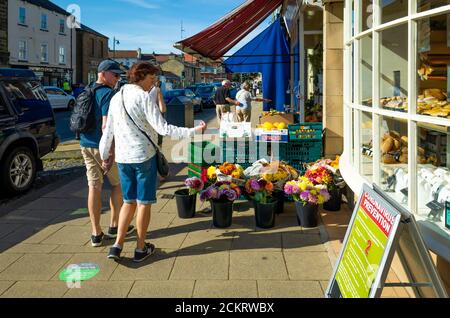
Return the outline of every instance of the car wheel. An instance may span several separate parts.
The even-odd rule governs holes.
[[[70,100],[72,101],[69,101],[67,109],[71,111],[73,110],[75,105],[75,101],[74,100]]]
[[[32,185],[36,176],[36,162],[35,157],[30,149],[26,147],[19,147],[12,150],[12,152],[6,157],[1,169],[2,181],[5,187],[6,191],[12,194],[18,194],[27,191]]]

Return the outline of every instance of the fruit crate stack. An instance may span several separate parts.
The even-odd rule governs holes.
[[[280,144],[280,156],[301,173],[304,173],[306,169],[305,165],[312,162],[316,161],[322,157],[323,148],[322,133],[322,123],[301,123],[299,124],[289,125],[288,129],[289,131],[289,143],[285,144]]]
[[[219,148],[213,143],[209,141],[203,141],[199,142],[192,142],[189,144],[188,173],[188,177],[198,177],[205,180],[208,167],[212,165],[216,165],[219,153]]]

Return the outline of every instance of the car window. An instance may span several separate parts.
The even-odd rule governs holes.
[[[194,97],[195,95],[191,90],[187,89],[185,91],[185,96],[190,97]]]
[[[0,118],[7,117],[9,117],[11,115],[2,96],[0,96]]]
[[[198,93],[203,94],[208,94],[213,92],[214,91],[214,87],[209,86],[207,87],[201,87],[198,89]]]
[[[4,86],[7,92],[12,99],[25,100],[37,100],[44,101],[47,99],[46,94],[38,81],[30,81],[13,80],[9,81],[5,81]]]
[[[54,95],[65,95],[63,91],[58,89],[52,88],[46,88],[45,90],[47,94]]]

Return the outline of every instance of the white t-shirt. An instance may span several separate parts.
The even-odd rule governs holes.
[[[242,106],[237,106],[236,110],[246,110],[246,109],[250,110],[251,108],[252,97],[251,93],[246,90],[242,89],[237,93],[236,98],[236,100],[239,101]]]
[[[124,102],[128,112],[135,122],[152,140],[155,145],[157,144],[157,134],[165,136],[169,135],[178,139],[186,139],[194,136],[195,128],[183,128],[169,125],[161,114],[158,105],[152,99],[149,93],[145,91],[139,86],[132,84],[127,84],[111,99],[106,127],[100,142],[100,155],[103,160],[108,159],[110,150],[113,140],[115,143],[115,159],[117,163],[122,163],[126,164],[135,163],[142,163],[153,157],[156,153],[155,148],[143,134],[129,118],[123,107],[122,98],[122,91],[123,89]]]

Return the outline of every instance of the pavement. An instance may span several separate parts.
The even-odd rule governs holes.
[[[294,298],[323,297],[351,215],[345,203],[339,212],[320,211],[320,225],[315,228],[298,227],[294,203],[286,203],[285,212],[277,216],[275,227],[271,229],[256,228],[253,209],[247,201],[234,204],[233,225],[226,229],[213,228],[211,214],[197,213],[193,219],[179,219],[173,193],[182,186],[187,174],[186,164],[173,163],[171,176],[159,186],[157,194],[158,202],[152,206],[151,222],[146,238],[157,246],[156,254],[138,265],[132,262],[136,239],[133,235],[126,239],[122,261],[116,262],[107,259],[106,255],[113,241],[107,239],[102,247],[94,248],[90,246],[90,222],[86,208],[87,186],[84,174],[76,175],[27,202],[22,202],[7,214],[0,214],[0,297],[49,297],[53,298],[70,297],[119,297],[218,298]],[[92,263],[97,264],[100,270],[96,276],[74,288],[59,280],[59,275],[69,264]],[[103,212],[101,223],[105,230],[109,224],[108,187],[103,193]],[[207,110],[200,116],[214,126],[215,110]],[[175,141],[166,140],[163,149],[166,154],[172,151]],[[75,142],[58,148],[69,151],[77,151]],[[197,212],[209,205],[197,201]],[[385,297],[398,297],[393,291]],[[255,106],[255,118],[259,108]]]

